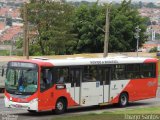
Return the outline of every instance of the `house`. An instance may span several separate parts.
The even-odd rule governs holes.
[[[16,39],[21,36],[22,36],[23,32],[23,30],[21,26],[13,26],[5,30],[1,36],[0,37],[0,42],[4,44],[8,43],[12,42],[10,41],[16,42]]]

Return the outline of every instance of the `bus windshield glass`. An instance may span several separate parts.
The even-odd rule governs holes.
[[[8,65],[8,67],[6,75],[5,84],[5,88],[8,93],[19,95],[30,95],[36,92],[37,88],[38,78],[38,70],[36,65],[31,63],[10,62]]]

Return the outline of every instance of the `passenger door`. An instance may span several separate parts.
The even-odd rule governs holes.
[[[97,81],[96,75],[97,77],[97,67],[95,66],[84,66],[83,74],[82,78],[83,77],[81,85],[81,89],[80,93],[81,97],[81,106],[86,106],[97,105],[99,104],[100,90],[100,83],[101,82]]]
[[[39,110],[49,110],[53,108],[53,101],[52,103],[53,97],[53,86],[52,88],[53,84],[52,73],[52,69],[50,68],[43,68],[41,69],[40,80],[40,86],[39,101],[38,106]]]
[[[80,85],[82,77],[81,78],[82,74],[82,69],[81,68],[77,68],[74,67],[70,68],[70,77],[71,81],[70,90],[69,90],[73,100],[78,104],[80,104]],[[67,90],[69,87],[68,85],[68,87]]]
[[[110,90],[110,78],[111,80],[110,76],[111,77],[110,73],[111,75],[110,68],[108,67],[100,67],[98,70],[99,74],[100,86],[100,94],[99,103],[105,103],[109,102],[109,97],[110,95],[109,96]]]

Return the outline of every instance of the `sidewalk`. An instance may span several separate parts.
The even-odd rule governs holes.
[[[4,94],[2,93],[0,93],[0,99],[4,98]]]

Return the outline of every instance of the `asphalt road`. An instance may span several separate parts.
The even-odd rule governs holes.
[[[82,114],[95,113],[101,113],[105,111],[105,112],[110,111],[114,111],[119,109],[124,110],[131,109],[139,107],[147,107],[160,106],[160,87],[157,94],[157,97],[155,98],[144,100],[139,101],[131,103],[125,108],[118,108],[118,106],[116,105],[112,105],[104,106],[102,107],[98,106],[83,108],[69,109],[65,114],[61,115],[57,115],[53,112],[50,111],[37,113],[32,114],[25,110],[13,109],[5,108],[4,105],[4,100],[2,99],[0,99],[0,120],[2,119],[9,120],[9,119],[16,120],[50,120],[55,118],[56,119],[63,116],[70,116]]]

